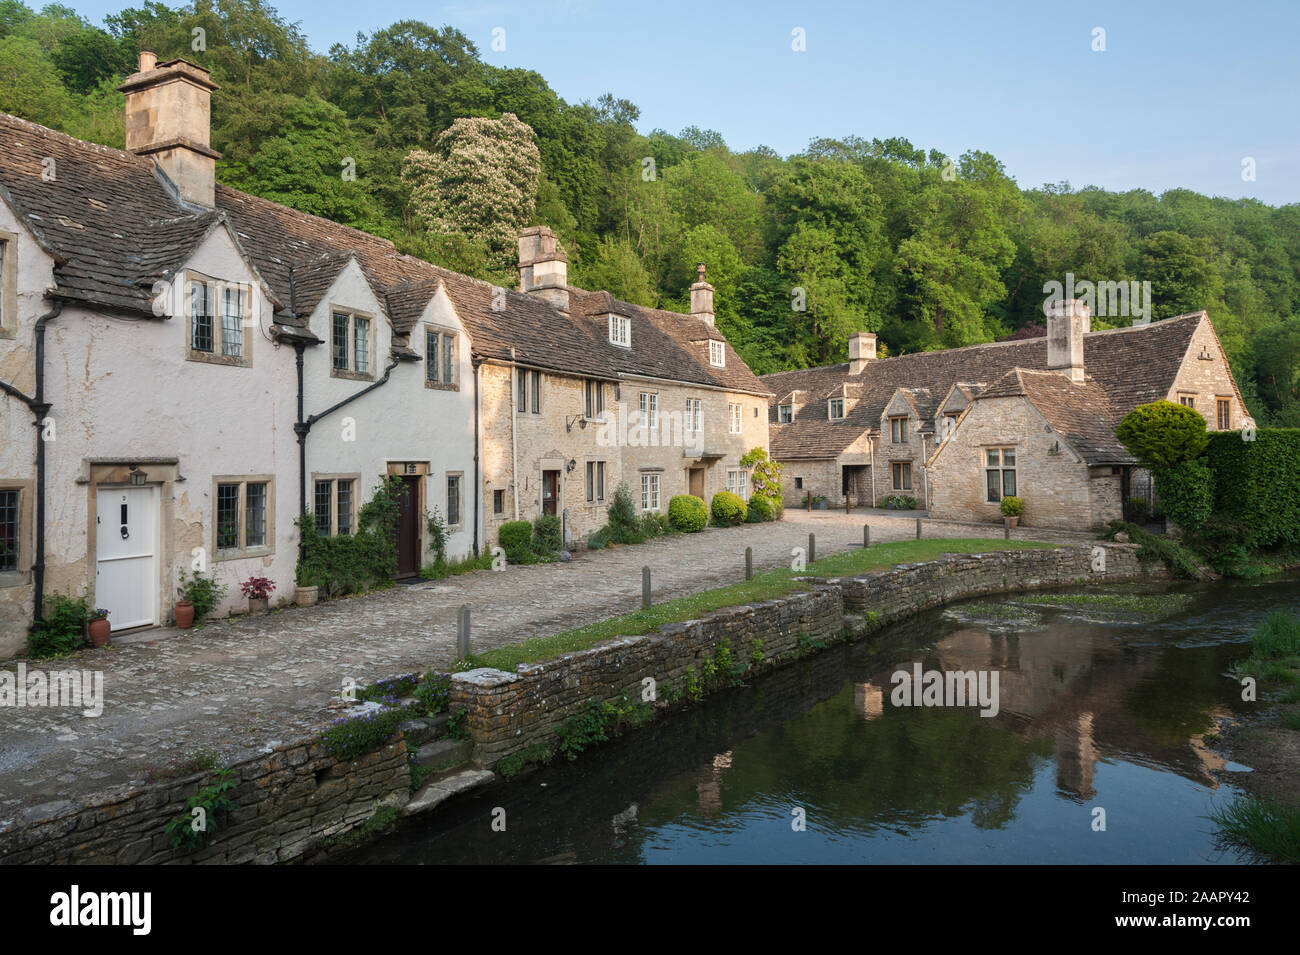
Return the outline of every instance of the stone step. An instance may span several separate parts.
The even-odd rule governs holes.
[[[415,793],[402,810],[402,816],[410,816],[429,811],[451,797],[486,785],[495,779],[495,774],[491,771],[470,769],[446,775],[426,783]]]
[[[421,767],[432,770],[444,769],[469,761],[474,746],[470,740],[459,740],[439,739],[421,745],[417,752],[416,762]]]

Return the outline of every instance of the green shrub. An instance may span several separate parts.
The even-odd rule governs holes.
[[[775,519],[776,507],[770,498],[753,494],[748,502],[747,508],[746,521],[750,523],[769,522]]]
[[[890,495],[884,499],[884,506],[889,509],[910,510],[916,509],[917,503],[915,498],[911,496],[899,495]]]
[[[1205,464],[1197,460],[1186,460],[1172,467],[1158,468],[1154,470],[1155,488],[1165,515],[1182,527],[1194,531],[1199,530],[1211,515],[1214,504],[1214,490],[1211,472]]]
[[[645,538],[642,522],[628,486],[621,482],[616,489],[608,509],[610,539],[617,543],[624,544],[641,543]]]
[[[1210,435],[1206,463],[1213,475],[1215,512],[1237,523],[1248,535],[1241,543],[1250,548],[1300,547],[1300,429],[1257,429],[1253,441],[1245,441],[1241,432],[1217,432]]]
[[[673,526],[682,532],[693,533],[702,531],[708,523],[708,508],[703,500],[692,495],[676,495],[670,499],[668,513],[668,517]]]
[[[1000,509],[1002,514],[1007,517],[1018,517],[1023,513],[1024,507],[1024,502],[1019,496],[1003,496],[1000,502]]]
[[[745,501],[736,494],[726,491],[722,491],[715,494],[712,501],[711,510],[714,526],[734,526],[744,522],[747,514],[747,507]]]
[[[298,522],[302,539],[303,555],[296,574],[300,586],[318,586],[320,596],[326,599],[391,586],[397,572],[397,550],[396,531],[402,482],[394,475],[377,487],[372,497],[360,508],[355,533],[321,537],[317,532],[312,514],[304,514]]]
[[[490,553],[486,552],[477,556],[469,554],[459,558],[454,558],[446,561],[440,569],[433,563],[423,565],[420,572],[421,579],[440,579],[481,570],[490,570],[492,566],[492,557]]]
[[[608,526],[599,529],[588,534],[587,539],[587,546],[589,550],[602,550],[608,545],[610,537]]]
[[[1205,451],[1208,441],[1205,420],[1195,409],[1164,400],[1134,408],[1120,423],[1116,433],[1122,444],[1144,465],[1154,468],[1167,468],[1198,457]]]
[[[543,514],[534,521],[532,527],[532,549],[539,554],[552,554],[557,553],[563,549],[563,530],[559,516],[551,514]]]
[[[215,772],[215,782],[187,800],[182,813],[168,822],[164,832],[170,836],[172,847],[190,852],[206,847],[213,832],[223,823],[228,813],[239,808],[226,793],[238,787],[233,771],[229,769],[220,769]],[[196,829],[196,819],[202,819],[203,824]],[[199,809],[203,812],[196,817],[194,809]]]
[[[1255,632],[1252,639],[1253,656],[1260,659],[1281,659],[1300,654],[1300,616],[1279,609],[1270,614]]]
[[[741,466],[750,469],[750,497],[749,506],[752,508],[756,499],[762,498],[771,505],[771,517],[764,520],[779,520],[783,512],[783,487],[780,478],[783,466],[770,458],[766,450],[762,448],[754,448],[741,457],[739,462]]]
[[[507,560],[514,564],[534,563],[535,555],[532,549],[533,525],[526,520],[507,522],[501,525],[498,534],[499,545],[505,550]]]
[[[648,512],[642,515],[641,524],[641,531],[646,540],[663,535],[663,528],[659,521],[659,515],[651,512]]]
[[[427,534],[429,540],[428,549],[434,553],[434,559],[432,563],[432,569],[435,577],[442,577],[447,561],[447,546],[449,538],[449,534],[446,523],[439,512],[435,509],[428,517],[426,522]]]
[[[429,716],[437,715],[447,709],[451,682],[450,674],[429,671],[414,692],[414,696],[423,709],[425,714]]]
[[[180,583],[178,594],[181,600],[189,601],[193,606],[195,624],[201,623],[211,613],[224,597],[227,588],[225,584],[218,581],[214,570],[206,575],[197,570],[188,575],[183,568],[180,573]]]
[[[90,618],[91,608],[88,596],[74,597],[57,593],[50,593],[43,598],[42,619],[32,628],[27,641],[29,655],[35,658],[63,656],[76,651],[85,643],[87,626]]]
[[[321,733],[320,741],[326,750],[337,759],[349,761],[384,744],[397,730],[398,726],[406,717],[406,711],[390,698],[388,708],[368,712],[360,716],[339,718],[332,723]]]

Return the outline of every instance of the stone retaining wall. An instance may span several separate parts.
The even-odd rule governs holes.
[[[400,738],[351,762],[340,762],[326,753],[315,737],[275,747],[272,751],[231,765],[237,786],[227,793],[238,806],[213,833],[208,847],[190,854],[172,848],[165,828],[172,819],[184,813],[184,802],[215,780],[209,772],[142,787],[118,787],[87,800],[32,807],[13,820],[0,823],[0,864],[277,863],[295,859],[328,837],[350,832],[383,806],[401,807],[409,797],[410,775],[405,744]]]
[[[1137,561],[1135,544],[1104,544],[947,557],[852,578],[809,580],[809,590],[749,606],[722,609],[697,620],[664,626],[655,634],[628,637],[542,663],[522,664],[512,673],[486,668],[453,675],[450,696],[450,711],[465,710],[467,727],[475,744],[474,761],[489,768],[503,758],[539,744],[554,743],[560,726],[592,701],[642,700],[643,679],[654,678],[660,700],[669,684],[679,689],[689,667],[699,676],[704,662],[726,639],[737,662],[749,664],[755,638],[761,640],[764,665],[788,662],[809,644],[858,635],[950,601],[986,593],[1169,576],[1162,566],[1145,567]],[[1098,548],[1104,554],[1103,570],[1096,569]]]

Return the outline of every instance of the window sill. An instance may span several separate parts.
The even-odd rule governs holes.
[[[251,363],[246,356],[228,356],[189,349],[185,360],[194,362],[235,367],[250,367]]]
[[[27,586],[31,584],[31,577],[30,572],[18,571],[6,571],[0,573],[0,589],[8,589],[16,587]]]
[[[448,383],[426,380],[425,381],[425,387],[430,390],[449,391],[459,392],[459,383],[454,383],[448,384]]]
[[[217,550],[213,558],[214,562],[228,561],[269,556],[274,555],[275,551],[274,547],[260,547],[242,550]]]
[[[345,379],[355,381],[362,381],[369,382],[375,380],[373,373],[363,373],[339,369],[331,369],[331,377]]]

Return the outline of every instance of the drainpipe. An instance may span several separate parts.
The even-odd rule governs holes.
[[[517,399],[516,390],[518,386],[518,366],[514,363],[516,358],[515,348],[510,346],[510,355],[512,363],[510,367],[511,389],[511,418],[512,470],[511,474],[513,486],[512,492],[514,520],[519,521],[519,503],[517,455]]]
[[[925,508],[928,512],[930,504],[929,498],[928,479],[928,460],[926,448],[926,436],[922,433],[922,458],[921,460],[925,498]]]
[[[868,441],[871,458],[871,504],[873,511],[876,506],[876,485],[877,477],[874,453],[874,440],[868,437]]]
[[[479,527],[480,519],[479,515],[481,486],[480,463],[480,403],[480,385],[481,363],[472,361],[472,366],[474,381],[474,412],[475,416],[474,435],[474,460],[473,535],[473,552],[475,557],[479,557]]]
[[[64,302],[56,300],[51,311],[39,317],[35,324],[35,396],[30,397],[9,383],[0,380],[0,390],[26,404],[33,414],[36,433],[36,527],[35,560],[32,566],[33,578],[33,626],[43,618],[43,604],[45,556],[46,455],[42,429],[51,407],[44,399],[44,349],[46,325],[61,314]]]
[[[304,355],[306,343],[301,341],[294,342],[297,383],[297,414],[294,430],[298,438],[299,464],[299,488],[300,492],[299,521],[306,513],[306,457],[305,450],[308,427],[304,419]],[[300,530],[300,539],[298,547],[300,564],[305,557],[305,544]]]

